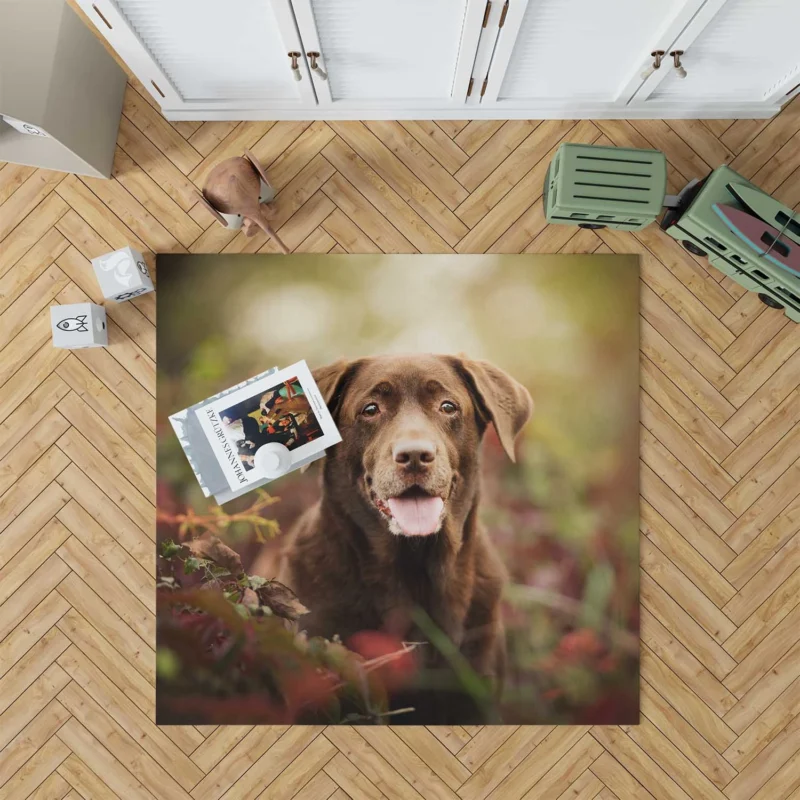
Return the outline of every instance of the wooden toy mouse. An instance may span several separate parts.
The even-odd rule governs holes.
[[[266,174],[256,158],[246,149],[243,156],[229,158],[216,165],[209,174],[200,197],[207,209],[223,226],[234,228],[242,226],[246,236],[253,236],[259,228],[272,238],[284,254],[289,254],[289,249],[276,233],[269,221],[273,214],[273,209],[265,203],[272,199],[263,200],[262,191],[262,181],[271,190]]]

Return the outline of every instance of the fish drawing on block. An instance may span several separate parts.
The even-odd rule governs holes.
[[[800,275],[800,245],[781,235],[780,231],[758,218],[726,204],[714,204],[713,209],[733,233],[745,242],[757,253],[779,267],[796,275]]]
[[[81,315],[75,317],[63,319],[57,323],[56,327],[65,332],[88,332],[88,325],[86,321],[88,315]]]

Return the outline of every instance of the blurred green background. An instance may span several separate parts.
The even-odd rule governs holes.
[[[397,352],[459,353],[493,362],[526,386],[535,402],[534,414],[521,438],[518,464],[509,463],[491,431],[484,443],[482,517],[512,576],[505,608],[511,663],[504,721],[631,722],[638,711],[638,456],[639,280],[638,257],[617,255],[513,256],[352,255],[225,256],[168,255],[158,257],[158,457],[159,509],[172,513],[190,507],[200,514],[209,508],[168,422],[168,415],[272,366],[282,367],[304,358],[312,370],[337,359]],[[266,511],[285,532],[302,510],[319,497],[319,468],[292,474],[267,486],[280,501]],[[227,532],[228,543],[242,554],[246,570],[269,572],[275,564],[269,553],[281,540],[263,545],[252,526],[236,523]],[[246,497],[225,506],[227,512],[249,505]],[[160,537],[176,535],[169,525],[161,524]]]

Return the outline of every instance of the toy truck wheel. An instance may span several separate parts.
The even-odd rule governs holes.
[[[689,252],[696,256],[701,257],[706,257],[707,253],[692,242],[687,240],[683,240],[682,243],[683,247]]]
[[[783,305],[769,295],[763,293],[759,293],[758,296],[762,303],[771,308],[780,310],[785,308]]]
[[[601,224],[591,223],[579,223],[578,226],[580,228],[593,230],[606,228],[606,226]]]

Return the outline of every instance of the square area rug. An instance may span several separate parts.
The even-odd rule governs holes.
[[[610,255],[292,255],[167,255],[158,257],[158,476],[157,719],[159,724],[637,724],[639,712],[638,568],[639,306],[638,257]],[[168,417],[267,370],[305,360],[342,439],[318,461],[219,505],[204,495]],[[299,384],[287,380],[283,398],[297,405],[288,437],[304,431]],[[245,461],[259,445],[243,433],[237,456]]]

